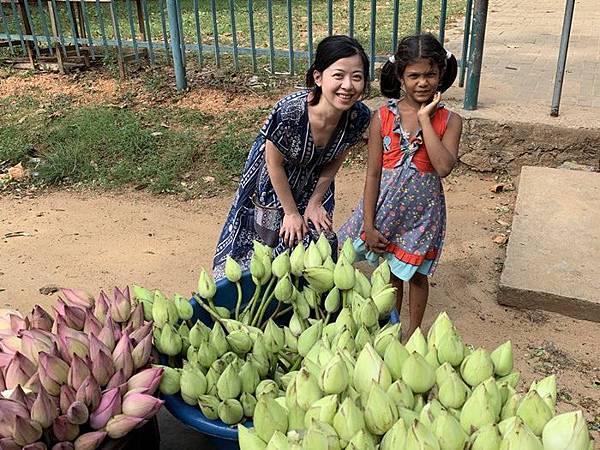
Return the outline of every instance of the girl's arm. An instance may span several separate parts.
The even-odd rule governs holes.
[[[434,168],[440,177],[445,177],[449,175],[457,161],[459,144],[462,131],[462,120],[460,116],[456,114],[451,114],[444,135],[440,141],[431,123],[431,115],[434,113],[441,98],[441,94],[437,93],[431,103],[422,106],[417,115],[423,133],[423,137],[429,158]]]
[[[387,239],[375,228],[375,216],[381,178],[383,154],[383,147],[381,135],[381,123],[378,111],[376,112],[371,122],[369,133],[368,153],[367,164],[367,173],[365,183],[363,201],[363,211],[364,228],[366,236],[366,244],[369,249],[379,254],[384,251],[388,243]]]
[[[305,222],[302,216],[299,212],[291,191],[287,174],[284,168],[284,157],[270,140],[266,141],[265,157],[267,169],[272,184],[284,211],[284,216],[282,225],[279,233],[282,238],[285,245],[289,247],[302,240],[308,230]]]

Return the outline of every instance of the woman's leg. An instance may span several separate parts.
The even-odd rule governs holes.
[[[403,281],[395,276],[396,275],[391,274],[391,284],[395,287],[397,288],[396,297],[396,308],[398,312],[399,316],[400,314],[402,305],[403,297]]]
[[[410,316],[408,333],[407,337],[411,337],[416,328],[421,326],[422,321],[426,307],[428,298],[428,292],[429,288],[428,277],[418,272],[417,271],[409,281],[409,310]]]

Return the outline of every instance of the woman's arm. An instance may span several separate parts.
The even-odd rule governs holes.
[[[285,245],[291,247],[297,242],[301,241],[308,230],[305,222],[303,218],[300,214],[290,188],[287,174],[284,168],[284,157],[270,140],[266,141],[265,157],[267,169],[272,184],[284,211],[284,216],[282,225],[280,230],[280,234]]]
[[[429,158],[434,168],[440,177],[445,177],[449,175],[457,161],[458,157],[458,151],[462,129],[462,120],[460,116],[456,114],[451,114],[444,135],[440,141],[431,123],[431,115],[435,112],[437,105],[441,99],[441,94],[437,93],[432,102],[427,105],[422,106],[417,115],[423,133],[423,137]]]

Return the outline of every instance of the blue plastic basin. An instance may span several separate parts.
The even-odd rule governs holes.
[[[202,413],[198,407],[190,406],[184,402],[180,394],[170,396],[166,395],[161,396],[165,401],[165,405],[168,411],[181,422],[205,435],[207,440],[212,444],[212,448],[226,450],[239,450],[237,426],[230,426],[219,420],[209,420]],[[217,290],[214,301],[217,306],[223,306],[233,310],[237,300],[237,287],[226,279],[222,279],[217,284]],[[255,285],[252,281],[250,273],[246,271],[241,278],[242,294],[242,303],[246,303],[251,297],[254,292]],[[213,320],[193,298],[190,302],[194,309],[193,322],[200,320],[212,328]],[[398,313],[395,309],[391,314],[390,322],[395,323],[399,321]],[[252,426],[252,421],[245,422],[245,426]]]

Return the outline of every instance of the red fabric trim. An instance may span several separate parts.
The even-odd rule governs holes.
[[[395,244],[390,242],[387,246],[385,250],[386,252],[394,254],[395,257],[402,262],[416,266],[420,266],[425,260],[433,260],[437,257],[438,253],[438,249],[429,249],[425,255],[419,255],[407,252]],[[364,231],[361,231],[360,238],[366,243],[366,235]]]

